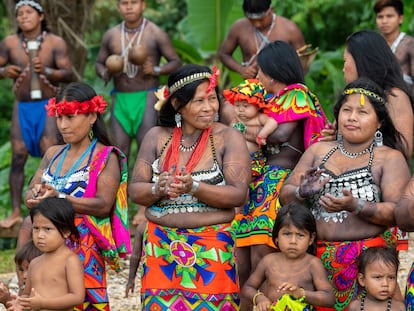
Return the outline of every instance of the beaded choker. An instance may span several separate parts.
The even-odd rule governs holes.
[[[188,147],[183,145],[183,140],[181,140],[179,148],[180,151],[186,152],[190,152],[194,151],[194,150],[196,147],[200,139],[201,135],[200,135],[192,145],[188,146]]]
[[[391,305],[392,299],[390,298],[392,297],[388,298],[386,311],[390,311],[391,309]],[[364,306],[365,296],[364,296],[361,298],[360,311],[364,311]]]
[[[374,144],[375,143],[371,143],[371,145],[367,148],[359,152],[353,153],[346,150],[342,142],[339,142],[338,147],[342,154],[347,157],[350,158],[356,158],[365,154],[372,151]]]

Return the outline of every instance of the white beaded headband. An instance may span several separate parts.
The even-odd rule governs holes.
[[[43,13],[43,9],[41,5],[37,2],[30,0],[20,0],[15,6],[15,12],[17,12],[20,7],[24,5],[28,5],[34,8],[41,13]]]
[[[171,95],[183,87],[195,81],[201,80],[203,79],[210,78],[211,74],[212,73],[206,72],[202,72],[200,73],[196,73],[185,77],[175,82],[172,86],[168,88],[169,94],[170,95]]]

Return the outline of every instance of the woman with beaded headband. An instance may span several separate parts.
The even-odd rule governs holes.
[[[12,158],[9,178],[12,212],[10,216],[0,221],[0,227],[8,228],[21,223],[21,201],[24,183],[24,167],[29,155],[40,158],[50,146],[58,143],[58,132],[56,126],[56,120],[52,117],[48,117],[44,108],[50,98],[56,95],[57,88],[62,82],[66,83],[72,80],[72,67],[65,41],[60,37],[48,31],[46,20],[43,8],[38,0],[19,0],[15,7],[15,14],[18,27],[17,32],[4,38],[0,45],[0,79],[8,78],[14,80],[13,90],[15,97],[12,116],[11,131]],[[39,89],[31,93],[31,75],[39,77]]]
[[[58,145],[50,147],[47,151],[27,190],[25,197],[26,204],[30,209],[47,197],[54,197],[65,198],[71,202],[76,213],[75,223],[80,233],[81,238],[79,243],[68,240],[68,244],[79,256],[84,266],[85,300],[82,305],[76,306],[74,310],[110,310],[107,292],[105,262],[116,271],[120,270],[119,257],[123,257],[130,252],[130,241],[128,225],[128,214],[126,197],[127,183],[127,169],[126,158],[122,152],[111,145],[102,116],[108,103],[100,96],[96,95],[95,91],[87,84],[80,82],[75,82],[62,89],[55,98],[50,99],[46,107],[48,115],[56,117],[58,129],[66,145]]]
[[[394,210],[403,190],[409,179],[409,169],[404,159],[402,141],[390,118],[382,89],[374,82],[366,78],[361,78],[347,85],[334,108],[334,114],[337,125],[342,134],[342,140],[318,142],[307,149],[281,190],[280,198],[282,205],[294,200],[302,201],[309,206],[315,216],[317,227],[317,256],[321,258],[333,287],[336,298],[335,308],[331,309],[318,308],[318,310],[345,310],[351,301],[361,297],[361,289],[357,281],[357,258],[361,251],[367,248],[377,246],[396,246],[396,237],[388,228],[395,225]],[[395,292],[397,298],[402,299],[399,289]]]
[[[401,133],[405,147],[404,154],[409,163],[413,150],[413,135],[414,127],[406,125],[414,123],[414,117],[413,110],[414,100],[406,83],[403,77],[403,73],[396,57],[393,53],[388,44],[382,35],[375,31],[369,30],[360,30],[350,35],[346,40],[346,47],[344,53],[344,79],[346,83],[350,83],[360,77],[368,77],[382,88],[385,92],[388,111],[397,130]],[[336,130],[332,129],[326,129],[324,135],[326,136],[323,140],[336,139]]]
[[[144,238],[144,248],[141,299],[143,310],[150,310],[155,305],[160,305],[162,309],[175,310],[187,309],[196,310],[239,310],[239,286],[235,263],[235,234],[231,226],[235,213],[235,207],[243,205],[247,194],[250,177],[250,163],[249,154],[243,137],[239,131],[214,121],[220,106],[217,83],[218,73],[215,67],[213,71],[204,66],[190,64],[182,67],[169,76],[167,88],[162,93],[165,100],[160,111],[160,126],[155,127],[148,132],[139,151],[128,193],[132,201],[147,207],[146,212],[148,223]]]

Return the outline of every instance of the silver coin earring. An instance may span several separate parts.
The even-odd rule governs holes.
[[[375,146],[383,146],[383,136],[382,132],[378,129],[375,133],[374,136],[374,140]]]
[[[340,142],[341,142],[343,138],[342,139],[342,134],[338,128],[337,135],[337,141]]]
[[[180,113],[177,112],[174,117],[175,119],[176,125],[179,129],[181,126],[181,122],[182,118]]]

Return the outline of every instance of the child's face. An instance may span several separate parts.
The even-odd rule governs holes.
[[[33,221],[33,231],[32,229],[33,237],[33,241],[35,245],[38,249],[44,253],[50,252],[54,251],[60,247],[65,244],[65,239],[51,221],[40,213],[39,213],[34,216]]]
[[[257,116],[259,112],[259,108],[256,106],[248,103],[244,101],[235,101],[234,106],[235,112],[238,119],[245,122]]]
[[[28,268],[29,268],[29,261],[25,260],[22,260],[24,261],[20,264],[17,264],[16,267],[16,271],[18,280],[18,284],[20,289],[24,289],[25,284],[26,284]]]
[[[379,300],[386,300],[394,294],[397,283],[397,267],[394,265],[386,264],[382,261],[376,261],[371,263],[366,266],[364,274],[360,273],[358,275],[358,280],[361,285],[366,289],[368,298]]]
[[[279,232],[276,242],[281,252],[285,254],[289,259],[295,259],[305,255],[308,248],[313,242],[314,238],[314,234],[311,235],[307,230],[302,230],[291,224],[282,227]]]

